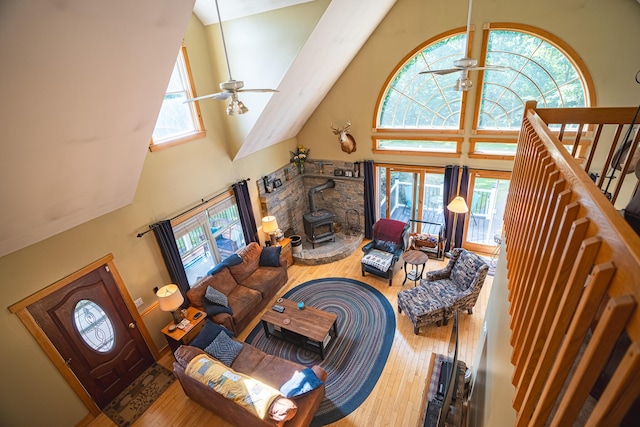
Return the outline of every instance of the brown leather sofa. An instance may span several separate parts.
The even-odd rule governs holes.
[[[180,346],[175,353],[174,372],[180,383],[186,395],[199,404],[213,412],[232,424],[243,427],[263,426],[268,427],[279,426],[283,424],[272,419],[263,420],[195,379],[188,376],[185,372],[187,365],[192,358],[205,351],[191,346]],[[276,356],[269,355],[246,343],[242,343],[243,347],[230,366],[234,371],[250,376],[274,388],[278,389],[290,379],[295,372],[306,368],[303,366]],[[310,425],[325,394],[325,388],[324,384],[318,388],[299,397],[291,398],[297,407],[294,417],[283,423],[284,427],[298,427]],[[319,379],[326,383],[327,373],[323,368],[316,365],[311,368]]]
[[[196,283],[187,293],[190,304],[202,311],[206,311],[203,306],[202,299],[208,287],[210,286],[226,295],[233,314],[219,313],[208,317],[213,321],[224,326],[238,335],[259,313],[269,302],[274,295],[285,285],[288,279],[287,270],[287,262],[284,257],[280,257],[280,265],[276,267],[260,265],[262,249],[257,243],[253,242],[237,253],[242,260],[240,264],[224,267],[212,275],[208,275]]]

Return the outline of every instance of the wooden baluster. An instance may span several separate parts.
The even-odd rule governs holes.
[[[636,307],[636,303],[633,297],[629,295],[623,295],[610,299],[598,323],[563,397],[560,401],[558,409],[551,421],[551,427],[562,427],[573,424],[589,393],[607,362],[613,348],[626,323]]]
[[[533,374],[532,381],[526,386],[528,389],[525,394],[522,409],[517,418],[521,419],[529,419],[534,410],[551,369],[555,361],[556,356],[584,289],[584,285],[591,270],[601,244],[600,238],[592,237],[583,241],[579,252],[566,285],[551,327],[544,341],[543,350]]]
[[[595,266],[591,276],[585,288],[584,294],[580,301],[554,365],[537,404],[531,419],[531,425],[543,425],[549,417],[569,373],[574,361],[578,358],[578,354],[588,331],[599,308],[616,269],[613,263],[609,262]]]

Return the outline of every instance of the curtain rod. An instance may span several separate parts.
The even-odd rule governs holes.
[[[213,196],[208,199],[201,199],[200,203],[180,213],[169,219],[171,221],[179,217],[196,209],[220,196],[224,194],[230,190],[226,190]],[[153,230],[155,223],[148,225],[149,229],[143,232],[137,234],[136,237],[140,238],[147,233]],[[246,179],[236,184],[241,184],[245,182],[250,181],[250,177]]]

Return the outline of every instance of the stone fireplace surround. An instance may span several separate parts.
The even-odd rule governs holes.
[[[364,179],[360,177],[354,177],[334,176],[334,169],[354,170],[353,163],[337,161],[311,160],[305,163],[305,173],[300,175],[297,168],[294,164],[288,164],[267,175],[269,181],[280,179],[282,185],[268,193],[265,190],[263,179],[257,179],[258,190],[262,216],[272,215],[276,217],[280,228],[286,233],[300,235],[305,242],[303,219],[303,214],[310,212],[308,193],[310,189],[324,183],[329,179],[334,179],[335,187],[315,194],[315,202],[317,209],[326,209],[335,215],[334,223],[336,227],[337,234],[343,234],[356,226],[362,235],[364,228]],[[315,248],[322,253],[322,247],[330,243],[318,243]],[[285,168],[289,169],[290,180],[286,180]]]

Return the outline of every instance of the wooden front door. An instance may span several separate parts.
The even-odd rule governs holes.
[[[27,308],[65,362],[97,405],[102,409],[148,367],[154,362],[154,358],[124,300],[108,266],[104,264],[39,300],[31,304]]]

